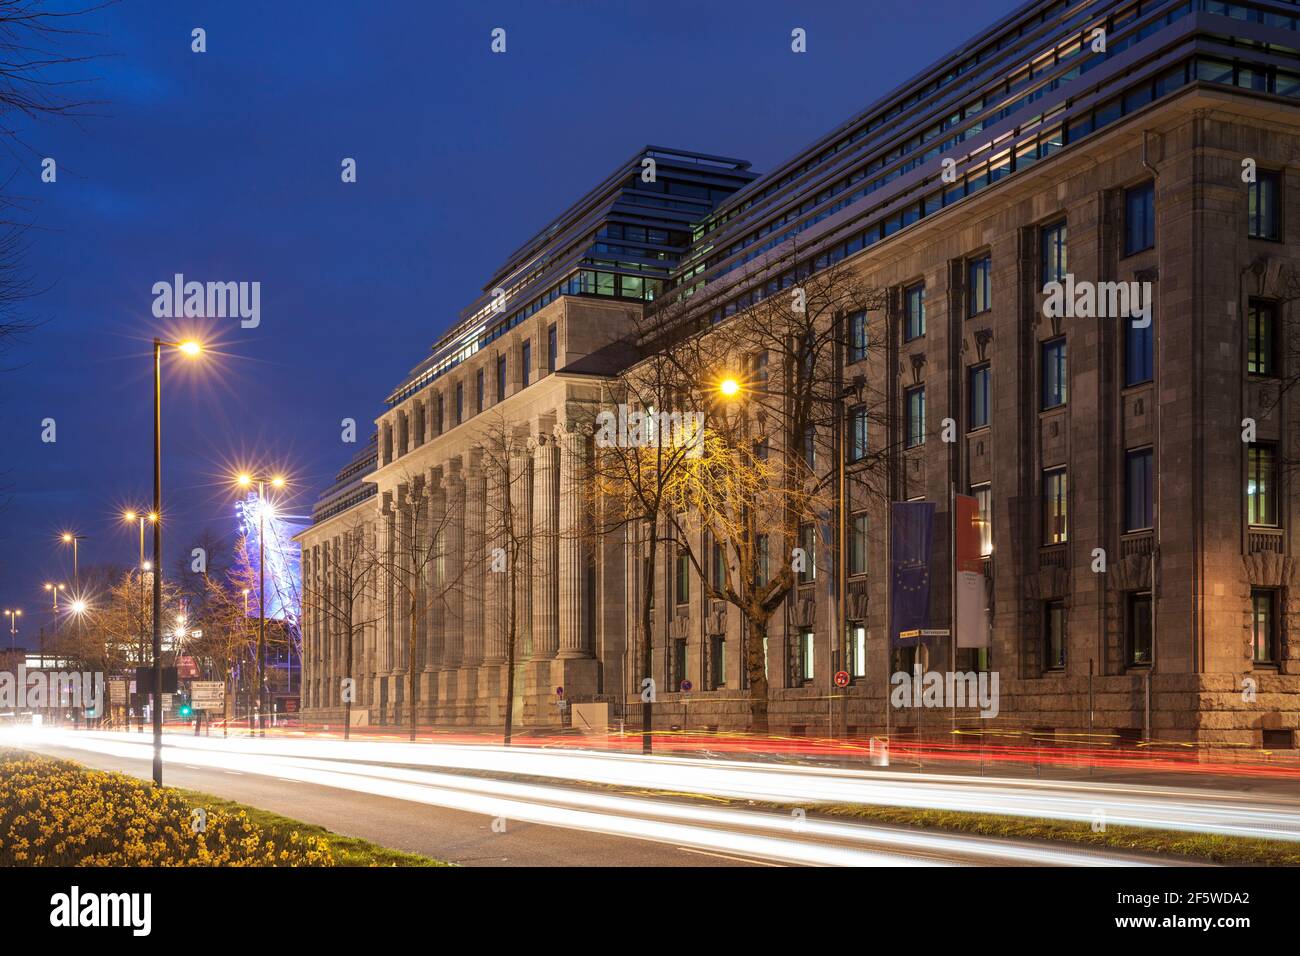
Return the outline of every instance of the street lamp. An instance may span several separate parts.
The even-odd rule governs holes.
[[[4,614],[9,617],[10,621],[11,645],[11,650],[16,650],[17,619],[23,614],[20,609],[13,610],[5,609]]]
[[[286,480],[281,476],[257,476],[247,473],[240,473],[236,479],[240,487],[249,489],[255,482],[258,490],[259,556],[259,631],[256,670],[258,685],[258,727],[260,736],[265,736],[266,714],[266,702],[265,698],[266,684],[265,673],[266,667],[265,616],[265,567],[264,562],[265,516],[268,505],[265,496],[265,485],[269,482],[274,488],[283,488]]]
[[[195,357],[203,351],[199,343],[192,341],[177,343],[153,338],[154,389],[154,498],[152,511],[156,519],[153,523],[153,590],[152,644],[153,664],[153,779],[155,786],[162,786],[162,671],[161,666],[162,540],[161,441],[161,359],[163,347],[174,348],[189,357]]]

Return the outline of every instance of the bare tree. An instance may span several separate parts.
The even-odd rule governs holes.
[[[623,346],[635,359],[607,390],[608,399],[592,420],[595,439],[586,509],[592,535],[623,534],[639,559],[634,562],[637,618],[634,646],[638,647],[642,712],[642,749],[648,754],[653,748],[653,711],[659,689],[654,676],[654,604],[659,558],[664,542],[670,538],[670,505],[683,496],[676,486],[695,465],[703,436],[698,428],[691,396],[699,383],[689,380],[681,356],[674,355],[671,348],[681,339],[686,321],[684,309],[671,307],[639,317]]]
[[[344,739],[350,738],[352,705],[355,697],[355,639],[381,618],[378,602],[368,602],[366,598],[380,569],[378,558],[369,536],[371,531],[363,517],[356,515],[342,533],[338,547],[328,547],[323,567],[313,569],[313,574],[304,580],[304,603],[312,610],[314,618],[324,623],[327,632],[342,633],[344,643],[344,679],[346,683],[342,695],[344,707]]]
[[[401,603],[406,626],[407,699],[411,741],[416,738],[417,672],[421,641],[430,612],[436,607],[445,607],[449,590],[458,586],[464,573],[464,564],[454,568],[449,560],[449,528],[464,505],[462,500],[448,500],[447,491],[440,486],[431,488],[429,474],[406,474],[399,482],[392,523],[392,531],[387,552],[376,557],[377,568],[394,587]]]
[[[708,329],[682,337],[665,351],[683,388],[706,419],[702,448],[666,487],[670,493],[664,509],[676,546],[684,552],[708,596],[737,607],[745,627],[744,661],[752,731],[768,732],[768,681],[766,643],[773,617],[799,585],[816,575],[821,530],[839,502],[837,456],[846,442],[854,483],[876,497],[887,499],[892,407],[888,390],[869,383],[890,381],[886,375],[846,374],[846,369],[867,369],[875,359],[878,374],[887,339],[887,295],[842,264],[811,272],[811,263],[767,275],[760,284],[768,294]]]
[[[515,695],[523,611],[521,591],[528,578],[532,535],[530,478],[525,461],[527,437],[498,410],[486,412],[476,434],[475,443],[481,454],[481,467],[489,490],[485,507],[484,555],[466,555],[466,562],[484,561],[488,575],[502,575],[505,583],[505,652],[506,676],[503,744],[508,747],[512,740],[515,711]],[[486,622],[489,630],[496,622]]]

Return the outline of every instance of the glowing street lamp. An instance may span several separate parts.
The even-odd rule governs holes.
[[[5,609],[4,614],[9,617],[10,622],[11,644],[11,651],[15,648],[16,644],[17,622],[17,618],[22,615],[21,609]]]
[[[203,350],[197,341],[170,342],[154,337],[153,342],[154,385],[154,498],[152,512],[155,517],[153,525],[153,595],[152,642],[153,666],[153,781],[156,786],[162,786],[162,671],[161,667],[162,543],[162,530],[161,517],[163,513],[161,483],[161,364],[163,348],[175,348],[187,357],[197,357]]]
[[[726,377],[718,384],[718,390],[723,397],[732,398],[739,394],[741,390],[740,383],[734,378],[730,377]]]
[[[275,488],[283,488],[287,481],[281,476],[257,476],[244,472],[236,476],[236,483],[243,488],[249,488],[255,483],[258,489],[259,555],[259,631],[256,670],[258,685],[258,727],[260,736],[265,736],[266,714],[265,690],[266,652],[265,629],[266,622],[265,607],[265,567],[264,560],[265,518],[270,506],[265,496],[265,486],[268,482]],[[250,730],[252,730],[252,716],[250,712]],[[245,592],[246,611],[247,607],[247,592]]]

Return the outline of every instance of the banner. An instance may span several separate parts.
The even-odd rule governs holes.
[[[914,647],[921,639],[917,637],[903,638],[898,635],[903,632],[928,628],[930,623],[930,566],[932,550],[934,504],[930,502],[895,502],[891,505],[892,527],[890,549],[891,587],[891,647]]]
[[[984,568],[984,561],[981,555],[981,529],[978,500],[971,496],[957,495],[954,500],[955,520],[956,587],[956,647],[961,648],[981,648],[989,646],[990,641]]]

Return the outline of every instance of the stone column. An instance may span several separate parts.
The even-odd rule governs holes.
[[[446,493],[442,480],[442,469],[438,467],[429,471],[425,484],[426,513],[422,544],[424,613],[424,655],[420,680],[420,698],[422,718],[432,721],[438,720],[439,684],[438,676],[441,667],[444,647],[444,614],[446,562],[443,550],[447,541]]]
[[[597,685],[597,663],[594,657],[594,637],[587,626],[587,606],[596,596],[587,594],[588,524],[584,517],[589,506],[589,489],[587,431],[575,423],[565,422],[556,426],[555,434],[559,447],[558,508],[559,537],[558,546],[558,576],[559,668],[553,669],[553,677],[562,682],[567,700],[577,700],[595,693]]]
[[[459,705],[457,699],[460,692],[457,675],[462,659],[465,637],[463,607],[463,590],[459,584],[453,584],[444,590],[443,629],[444,634],[439,681],[439,720],[454,719]],[[445,574],[451,577],[458,573],[464,559],[464,485],[458,460],[449,463],[445,485],[444,506],[449,519],[444,524],[444,540],[439,549]]]
[[[478,689],[478,721],[494,727],[504,721],[505,666],[509,600],[509,549],[507,526],[509,520],[508,459],[502,456],[503,449],[494,449],[494,460],[485,463],[487,499],[485,518],[485,552],[480,560],[484,575],[485,607],[485,648]]]
[[[557,723],[551,662],[559,650],[558,595],[559,452],[554,435],[542,434],[529,441],[533,451],[533,521],[531,583],[532,636],[531,675],[538,723]]]
[[[528,699],[536,685],[535,670],[525,666],[531,657],[533,641],[531,627],[531,575],[532,571],[531,534],[532,511],[531,450],[528,441],[515,439],[510,450],[510,519],[507,549],[514,568],[506,567],[513,593],[510,609],[514,634],[515,720],[519,725],[536,721],[530,712]]]
[[[391,493],[384,493],[379,520],[378,543],[378,555],[381,566],[377,570],[376,597],[380,603],[375,638],[375,674],[373,686],[373,703],[378,722],[381,726],[388,722],[389,710],[389,678],[392,667],[392,643],[395,624],[393,591],[390,572],[394,555],[394,515]]]
[[[484,660],[485,636],[484,580],[486,532],[486,482],[479,459],[472,457],[462,486],[459,511],[463,518],[463,545],[460,553],[449,566],[462,575],[461,591],[464,620],[464,652],[460,674],[463,703],[458,715],[458,722],[471,724],[476,722],[479,693],[480,666]]]

